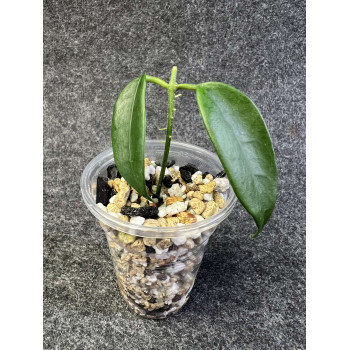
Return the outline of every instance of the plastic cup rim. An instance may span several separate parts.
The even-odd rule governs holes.
[[[88,163],[83,172],[80,180],[80,184],[83,200],[88,209],[98,220],[112,228],[129,234],[144,237],[160,238],[184,236],[188,236],[198,232],[202,232],[214,227],[224,220],[231,212],[238,200],[230,184],[230,196],[226,199],[224,208],[220,209],[218,213],[204,220],[189,225],[170,227],[159,227],[143,226],[120,220],[107,213],[97,205],[90,191],[89,175],[96,169],[96,165],[102,160],[113,154],[112,148],[109,148],[96,156]],[[182,142],[172,141],[171,145],[174,147],[182,147],[198,151],[210,158],[216,158],[216,161],[220,161],[217,155],[201,147]],[[160,140],[146,140],[146,144],[158,143],[161,145]]]

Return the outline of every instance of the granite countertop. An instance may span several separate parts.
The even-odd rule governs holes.
[[[299,1],[158,1],[52,1],[44,3],[44,349],[305,349],[305,1]],[[178,82],[197,83],[207,81],[221,81],[236,87],[252,98],[263,114],[274,144],[279,174],[279,195],[274,214],[261,235],[253,240],[248,237],[255,229],[253,221],[239,203],[212,236],[189,301],[177,315],[165,320],[155,321],[140,318],[128,309],[120,294],[104,234],[82,202],[79,185],[80,176],[87,163],[100,152],[110,147],[110,122],[115,99],[125,84],[143,72],[168,80],[172,65],[178,65]],[[177,102],[172,139],[191,143],[213,150],[200,117],[193,92],[187,90]],[[167,100],[165,91],[154,85],[147,88],[147,139],[160,138],[158,128],[166,125]]]

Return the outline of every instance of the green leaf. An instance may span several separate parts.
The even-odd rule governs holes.
[[[148,195],[145,183],[144,166],[145,131],[146,131],[145,108],[146,75],[144,73],[142,76],[130,82],[121,92],[115,104],[112,121],[111,133],[113,150],[115,162],[119,171],[128,183],[131,186],[140,194],[146,198],[151,199]]]
[[[207,131],[239,201],[255,220],[258,230],[253,236],[257,236],[271,216],[275,205],[277,193],[277,171],[272,143],[264,121],[259,111],[252,101],[240,91],[228,85],[217,82],[207,82],[197,86],[196,93],[198,106]]]

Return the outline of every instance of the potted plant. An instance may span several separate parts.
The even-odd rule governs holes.
[[[128,303],[136,313],[149,318],[163,318],[179,310],[187,300],[197,273],[209,238],[219,223],[227,217],[238,199],[255,221],[258,230],[251,237],[256,237],[269,219],[274,208],[277,192],[277,172],[272,142],[260,112],[251,100],[237,89],[220,82],[210,82],[198,84],[177,84],[176,79],[177,68],[173,66],[169,83],[157,78],[143,74],[129,83],[121,92],[115,104],[112,121],[111,135],[113,152],[108,150],[95,157],[84,170],[81,180],[81,186],[83,198],[89,209],[96,217],[106,233],[121,292]],[[172,142],[172,127],[175,109],[175,99],[181,96],[178,90],[194,90],[202,118],[217,155],[196,146]],[[145,92],[147,83],[157,84],[168,90],[168,124],[166,130],[165,146],[158,141],[146,141]]]

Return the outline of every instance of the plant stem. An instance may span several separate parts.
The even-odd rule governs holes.
[[[159,85],[166,89],[170,88],[169,87],[167,83],[161,79],[160,79],[156,77],[146,75],[146,81],[152,83]]]
[[[159,179],[155,196],[159,197],[161,189],[163,179],[167,163],[169,153],[172,134],[173,117],[174,113],[174,107],[175,93],[177,88],[176,81],[177,67],[175,66],[172,68],[170,80],[167,88],[168,90],[168,120],[166,140],[164,153],[162,163],[161,171]]]
[[[198,85],[192,84],[179,84],[178,86],[177,84],[176,90],[184,89],[185,90],[196,90],[197,86]]]

